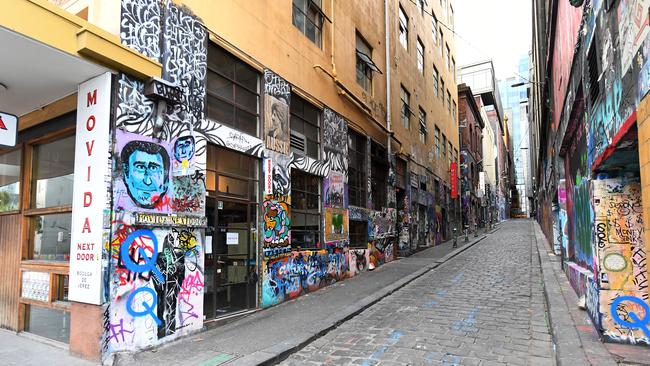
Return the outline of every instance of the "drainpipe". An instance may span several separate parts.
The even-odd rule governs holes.
[[[387,152],[390,160],[391,151],[392,135],[391,112],[391,77],[390,54],[390,34],[389,11],[389,0],[384,0],[385,14],[385,55],[386,67],[385,65],[386,73],[386,120],[388,133],[387,142]]]
[[[330,11],[331,17],[331,57],[332,75],[335,80],[337,79],[337,73],[335,63],[335,39],[334,35],[335,31],[334,22],[335,18],[334,13],[334,0],[331,0],[330,3],[331,7]]]

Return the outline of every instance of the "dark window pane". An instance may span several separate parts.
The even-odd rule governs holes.
[[[210,42],[210,46],[208,54],[208,66],[216,70],[221,74],[229,78],[234,78],[235,66],[234,58],[230,55],[224,50],[220,47]]]
[[[314,141],[318,141],[319,139],[319,132],[318,128],[313,125],[306,123],[305,122],[304,129],[305,127],[304,134],[307,138],[312,140]]]
[[[304,32],[305,16],[298,8],[294,6],[293,9],[293,25],[297,27],[301,32]]]
[[[26,331],[37,335],[64,343],[69,343],[70,333],[70,313],[61,310],[49,309],[31,305],[26,306]]]
[[[208,94],[207,112],[208,118],[212,119],[220,123],[227,125],[231,127],[235,127],[234,122],[234,109],[233,105],[227,103],[216,98],[212,97]]]
[[[235,81],[236,81],[245,87],[255,92],[259,92],[258,84],[259,76],[258,72],[254,69],[246,64],[238,62],[236,66],[236,74]]]
[[[319,145],[316,143],[312,141],[310,141],[307,145],[307,155],[312,158],[317,159],[319,158]]]
[[[236,88],[236,103],[241,106],[252,112],[258,113],[258,98],[257,94],[252,93],[242,87],[238,86]]]
[[[244,111],[241,109],[237,109],[237,128],[242,131],[254,136],[258,136],[257,129],[257,125],[258,119],[257,115],[254,115]]]
[[[210,77],[207,78],[207,91],[223,98],[229,101],[233,102],[233,83],[229,80],[222,77],[215,73],[211,72],[209,74]]]
[[[33,254],[32,259],[41,260],[50,260],[67,261],[69,260],[71,237],[71,213],[37,216],[32,219],[32,224],[31,228],[32,236],[32,244]]]

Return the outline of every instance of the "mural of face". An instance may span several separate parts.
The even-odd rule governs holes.
[[[174,146],[174,155],[175,159],[179,162],[187,161],[191,160],[194,155],[195,151],[195,144],[194,137],[190,136],[185,136],[177,139]]]
[[[152,142],[140,141],[131,141],[124,146],[121,153],[121,157],[123,172],[123,179],[129,195],[137,206],[144,208],[154,208],[157,204],[167,192],[169,183],[168,170],[169,172],[169,156],[166,150],[161,146]]]

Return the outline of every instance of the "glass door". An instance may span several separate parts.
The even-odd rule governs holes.
[[[206,246],[206,277],[211,276],[209,285],[206,284],[205,301],[205,310],[206,318],[219,317],[233,313],[250,309],[256,307],[257,273],[255,251],[255,219],[257,212],[257,204],[247,202],[208,197],[207,209],[210,211],[208,215],[210,228],[208,237],[211,241],[211,245]]]

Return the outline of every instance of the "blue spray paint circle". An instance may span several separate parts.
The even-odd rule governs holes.
[[[650,338],[650,329],[647,327],[650,322],[650,308],[646,302],[636,297],[630,296],[622,296],[615,299],[610,306],[610,311],[613,319],[620,324],[626,327],[634,329],[641,329],[648,338]],[[618,313],[617,310],[618,305],[624,301],[628,301],[638,305],[644,309],[644,318],[640,319],[638,315],[634,312],[628,312],[628,316],[633,321],[628,321],[621,318]]]
[[[156,315],[154,311],[156,307],[157,303],[157,295],[154,290],[148,287],[141,287],[131,293],[127,300],[126,307],[127,312],[133,317],[140,317],[150,315],[159,326],[162,322]],[[152,303],[150,304],[145,301],[141,303],[145,310],[137,311],[133,309],[133,301],[136,295],[142,292],[146,292],[152,296]]]
[[[152,231],[147,229],[140,229],[131,233],[121,245],[120,250],[121,257],[127,269],[133,272],[139,273],[151,271],[161,283],[165,281],[165,277],[156,266],[156,258],[158,251],[158,242],[156,237]],[[130,255],[129,250],[133,241],[138,238],[143,236],[150,237],[153,243],[153,250],[151,258],[148,256],[142,247],[138,247],[138,251],[140,255],[146,261],[142,265],[134,262]]]

